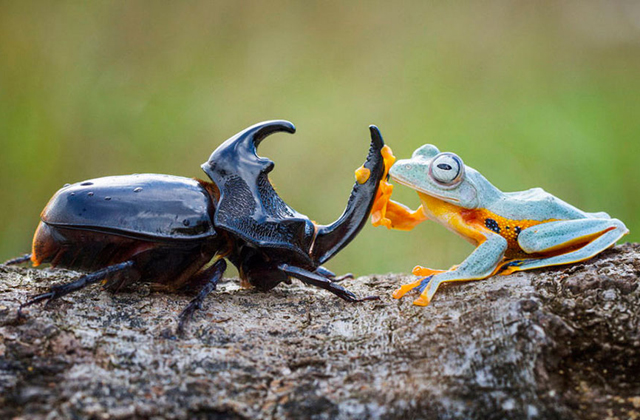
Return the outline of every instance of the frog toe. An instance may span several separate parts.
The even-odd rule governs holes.
[[[417,281],[409,284],[407,284],[402,286],[394,291],[392,295],[394,299],[399,299],[401,298],[407,293],[420,285],[420,280]]]
[[[418,265],[413,268],[412,273],[412,274],[423,277],[431,276],[437,274],[442,273],[446,270],[436,270],[424,267]]]
[[[418,288],[421,294],[413,303],[414,305],[421,306],[428,306],[437,291],[440,284],[441,284],[441,280],[436,278],[436,279],[432,281],[434,275],[422,279],[421,284]]]
[[[426,294],[421,294],[417,299],[413,301],[413,304],[417,306],[428,306],[430,302],[430,301]]]
[[[433,276],[434,275],[430,275],[430,276],[422,278],[414,282],[401,286],[400,288],[393,292],[393,297],[396,299],[403,297],[406,293],[416,288],[418,292],[423,293],[428,286]]]
[[[504,276],[509,275],[517,271],[519,271],[517,267],[509,267],[499,272],[498,274]]]

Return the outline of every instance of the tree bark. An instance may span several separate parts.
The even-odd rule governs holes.
[[[181,336],[176,335],[177,317],[191,297],[152,292],[145,283],[114,295],[92,286],[45,306],[37,305],[25,309],[22,317],[17,316],[18,305],[53,283],[73,280],[79,274],[62,270],[41,270],[0,266],[0,418],[193,418],[242,419],[246,418],[379,419],[407,418],[524,419],[565,419],[640,418],[640,244],[624,244],[583,263],[495,277],[482,281],[444,285],[428,308],[412,306],[413,295],[394,301],[390,292],[414,276],[389,274],[363,277],[342,283],[360,296],[380,295],[382,300],[348,304],[323,291],[296,284],[280,286],[268,293],[239,289],[237,279],[227,279],[208,299]]]

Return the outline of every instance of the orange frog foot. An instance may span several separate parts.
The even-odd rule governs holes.
[[[428,306],[430,302],[426,295],[426,293],[424,293],[420,295],[420,297],[415,300],[414,300],[413,304],[419,306]]]
[[[499,275],[509,275],[517,271],[519,271],[517,267],[510,267],[500,272]]]
[[[447,270],[436,270],[424,267],[418,265],[413,268],[412,273],[413,274],[419,276],[425,277],[445,272]]]
[[[402,298],[405,294],[417,287],[421,285],[422,279],[420,279],[416,281],[402,286],[393,292],[393,295],[392,295],[394,299],[398,299]]]

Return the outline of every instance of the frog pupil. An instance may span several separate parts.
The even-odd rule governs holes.
[[[453,168],[450,165],[443,163],[439,164],[438,163],[437,167],[444,170],[450,170]]]

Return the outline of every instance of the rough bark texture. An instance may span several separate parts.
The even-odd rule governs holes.
[[[0,418],[146,417],[239,419],[244,418],[478,418],[552,418],[640,418],[640,301],[640,244],[627,244],[613,249],[586,263],[495,277],[484,281],[445,285],[428,308],[414,307],[410,295],[399,301],[390,298],[391,290],[413,278],[406,275],[375,275],[344,282],[347,287],[360,295],[381,294],[381,301],[348,304],[323,291],[297,285],[279,287],[267,294],[239,289],[235,280],[224,282],[195,317],[182,338],[175,335],[177,315],[190,297],[149,292],[148,284],[114,295],[94,287],[75,293],[49,305],[30,307],[21,319],[16,316],[17,306],[32,294],[45,290],[47,285],[76,277],[76,273],[54,270],[38,270],[0,266]]]

